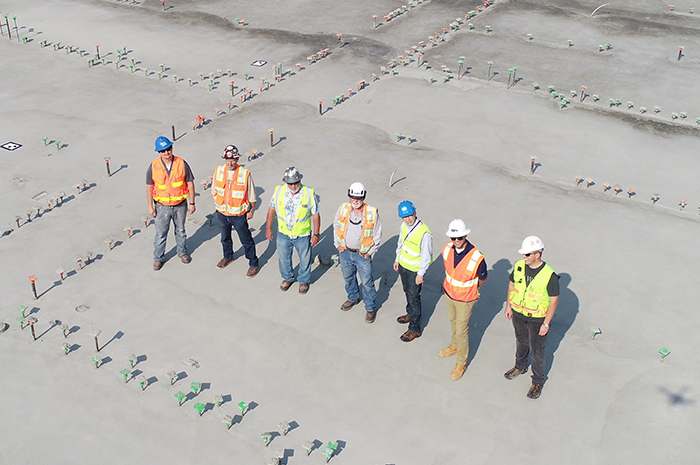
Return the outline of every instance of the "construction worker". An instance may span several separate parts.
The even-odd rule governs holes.
[[[157,271],[161,269],[165,261],[165,254],[166,240],[171,221],[173,222],[178,255],[183,263],[191,263],[191,257],[187,254],[186,241],[185,223],[187,213],[192,214],[196,211],[195,198],[194,177],[188,164],[182,159],[173,155],[173,144],[168,138],[160,136],[155,140],[155,150],[160,156],[153,161],[146,172],[147,198],[150,217],[155,218],[154,260],[153,268]]]
[[[362,289],[362,297],[365,305],[366,315],[364,320],[368,323],[374,323],[376,316],[376,292],[372,271],[372,258],[381,243],[381,225],[377,209],[364,203],[366,196],[365,186],[359,182],[355,182],[349,187],[348,192],[349,201],[341,204],[335,216],[333,225],[334,231],[334,244],[339,252],[341,270],[344,278],[347,299],[340,307],[342,311],[347,311],[360,302],[360,296],[357,279],[359,273]]]
[[[446,234],[450,239],[443,248],[442,254],[445,271],[445,279],[443,285],[447,309],[452,331],[452,339],[448,347],[439,351],[439,355],[444,358],[457,354],[456,365],[450,376],[452,380],[457,380],[462,377],[466,369],[469,351],[469,322],[473,307],[479,296],[478,288],[488,279],[487,267],[484,257],[476,247],[467,240],[467,236],[471,231],[462,219],[455,219],[449,225]]]
[[[432,262],[432,235],[427,225],[417,218],[415,205],[409,201],[402,201],[398,207],[398,215],[403,221],[399,234],[394,265],[394,270],[399,272],[407,302],[406,311],[408,313],[397,318],[397,322],[404,324],[409,323],[408,330],[400,337],[402,341],[409,342],[421,336],[421,291],[425,273]]]
[[[532,377],[532,385],[527,394],[527,398],[536,399],[540,397],[544,380],[545,360],[545,348],[548,331],[559,301],[559,286],[558,277],[552,268],[541,259],[545,244],[536,236],[528,236],[523,241],[519,253],[523,255],[523,259],[516,262],[511,274],[505,311],[506,318],[512,319],[516,338],[515,366],[504,374],[505,378],[511,380],[527,372],[528,355],[531,355]]]
[[[273,240],[272,223],[276,214],[278,229],[276,245],[279,259],[279,269],[283,280],[280,286],[281,291],[287,291],[295,280],[293,275],[292,258],[293,249],[296,249],[300,260],[298,277],[300,294],[306,294],[309,288],[310,281],[312,256],[311,247],[316,245],[320,239],[320,223],[319,202],[313,189],[301,183],[303,176],[293,165],[285,171],[282,179],[285,184],[276,186],[274,193],[271,199],[266,218],[266,236],[269,241]]]
[[[240,156],[237,146],[229,145],[224,148],[224,155],[222,156],[227,162],[223,165],[217,166],[212,180],[212,192],[216,209],[216,217],[221,229],[220,233],[223,252],[223,258],[216,264],[217,268],[222,269],[229,265],[233,260],[233,245],[231,229],[235,229],[244,248],[249,267],[245,276],[252,279],[259,271],[259,264],[254,242],[248,223],[253,217],[257,199],[253,180],[249,170],[237,164]]]

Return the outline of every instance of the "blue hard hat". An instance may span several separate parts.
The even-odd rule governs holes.
[[[161,136],[156,139],[155,144],[155,151],[158,152],[164,150],[165,150],[173,145],[173,144],[167,137]]]
[[[414,205],[411,201],[405,200],[400,203],[398,207],[398,214],[400,218],[408,217],[409,216],[415,213],[416,209]]]

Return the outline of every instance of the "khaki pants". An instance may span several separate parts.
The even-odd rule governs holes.
[[[476,301],[467,302],[455,301],[445,294],[445,299],[452,330],[452,337],[451,344],[457,348],[457,365],[466,365],[469,352],[469,322],[473,307]]]

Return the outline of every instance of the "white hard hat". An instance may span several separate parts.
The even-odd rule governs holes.
[[[460,219],[453,219],[449,225],[446,235],[451,238],[463,237],[468,235],[471,231],[466,225],[464,221]]]
[[[364,185],[360,182],[355,182],[348,188],[348,197],[355,199],[364,199],[366,196],[366,190]]]
[[[286,169],[283,176],[283,182],[288,183],[295,183],[301,181],[303,176],[296,167],[293,166]]]
[[[536,236],[528,236],[523,240],[521,248],[518,251],[519,254],[525,254],[533,252],[540,251],[544,249],[544,245],[540,238]]]

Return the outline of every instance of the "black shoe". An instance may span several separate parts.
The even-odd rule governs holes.
[[[165,262],[159,261],[154,261],[153,265],[153,269],[156,271],[158,271],[163,267],[164,263]]]
[[[365,321],[370,324],[374,322],[376,318],[376,311],[367,311]]]

